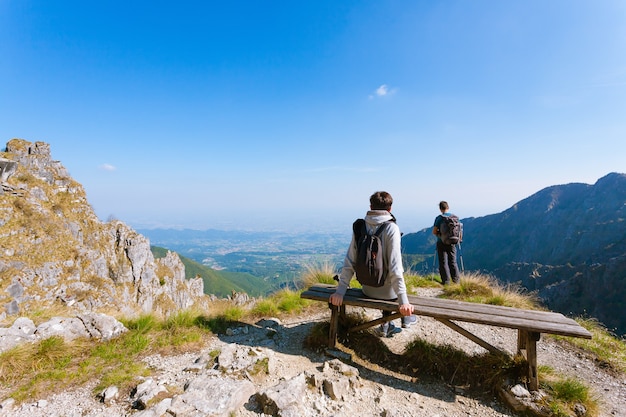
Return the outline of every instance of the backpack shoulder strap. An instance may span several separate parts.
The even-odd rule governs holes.
[[[355,220],[353,224],[353,233],[355,237],[355,240],[358,241],[360,237],[361,236],[367,233],[366,228],[365,220],[361,218],[356,220]]]

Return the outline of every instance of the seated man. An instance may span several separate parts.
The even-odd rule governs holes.
[[[368,233],[374,233],[383,223],[391,221],[389,225],[383,230],[381,235],[385,282],[382,286],[378,287],[363,285],[362,290],[365,295],[374,298],[388,300],[398,300],[399,311],[402,315],[402,327],[408,327],[416,322],[416,318],[413,314],[413,307],[408,300],[403,272],[401,249],[401,234],[391,211],[393,200],[389,193],[381,191],[373,194],[370,198],[370,209],[364,218]],[[357,250],[355,237],[353,233],[352,240],[346,255],[336,291],[330,297],[329,302],[336,306],[342,306],[343,298],[354,274]],[[391,322],[385,322],[378,330],[379,336],[390,337],[402,330]],[[390,316],[391,312],[383,312],[383,317]]]

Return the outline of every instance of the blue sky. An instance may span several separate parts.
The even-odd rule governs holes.
[[[391,1],[101,1],[0,0],[0,142],[16,138],[50,143],[52,153],[86,189],[88,198],[102,221],[114,216],[137,228],[160,227],[339,230],[366,212],[370,193],[387,189],[395,199],[393,211],[405,233],[431,226],[443,198],[461,218],[498,213],[547,186],[576,182],[593,183],[610,172],[626,172],[626,2],[621,0]]]

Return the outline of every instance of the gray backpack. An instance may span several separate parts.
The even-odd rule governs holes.
[[[461,224],[457,216],[451,213],[449,216],[442,215],[442,221],[439,226],[440,236],[443,243],[447,245],[455,245],[459,243],[461,238]]]
[[[364,219],[357,219],[353,224],[353,231],[355,239],[357,252],[355,266],[354,268],[358,282],[362,285],[377,287],[384,286],[386,275],[383,259],[382,241],[380,237],[381,233],[385,230],[390,222],[385,222],[380,225],[374,234],[368,234],[365,221]]]

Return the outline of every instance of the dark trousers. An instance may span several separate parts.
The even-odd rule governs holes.
[[[447,245],[439,240],[437,242],[437,251],[439,267],[439,273],[443,284],[445,285],[450,284],[451,281],[455,283],[459,283],[459,273],[456,256],[456,245]]]

